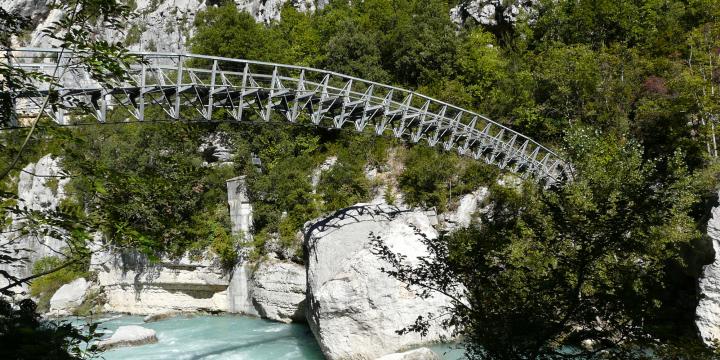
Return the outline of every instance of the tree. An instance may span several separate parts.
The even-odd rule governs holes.
[[[194,53],[201,54],[252,60],[268,61],[281,63],[286,62],[286,51],[288,47],[287,41],[278,32],[272,31],[261,24],[256,23],[253,17],[246,12],[238,10],[231,1],[221,7],[211,7],[204,11],[199,13],[195,19],[196,32],[191,41],[191,48]]]
[[[480,359],[562,359],[568,357],[642,359],[648,358],[647,348],[657,352],[668,351],[679,338],[691,339],[682,345],[696,344],[691,317],[664,317],[671,306],[665,292],[675,271],[692,271],[683,255],[702,236],[691,214],[702,193],[712,188],[687,171],[679,153],[667,160],[670,170],[659,173],[654,162],[643,159],[641,148],[635,144],[581,130],[569,135],[567,152],[575,168],[575,179],[561,187],[542,190],[529,183],[517,187],[493,186],[490,210],[482,216],[481,224],[426,243],[432,255],[415,267],[406,264],[377,238],[373,239],[375,251],[392,265],[385,271],[402,281],[424,289],[423,296],[437,290],[454,298],[455,308],[443,322],[444,326],[456,326],[470,357]],[[431,323],[426,316],[405,330],[423,331]]]
[[[0,273],[8,282],[0,291],[3,297],[0,301],[0,341],[3,345],[0,354],[3,358],[26,359],[49,358],[58,359],[72,359],[83,358],[97,350],[94,346],[82,346],[94,337],[94,326],[90,326],[89,335],[85,335],[69,324],[59,324],[42,320],[36,311],[36,306],[32,300],[23,300],[14,305],[7,299],[15,294],[15,288],[42,276],[59,271],[89,256],[84,245],[89,238],[87,224],[71,214],[61,212],[33,211],[17,206],[16,195],[3,191],[0,195],[0,209],[5,220],[6,214],[13,214],[23,222],[23,234],[35,232],[45,234],[49,233],[66,238],[70,254],[61,264],[26,278],[19,279],[4,271]],[[58,57],[72,57],[75,65],[85,67],[95,81],[108,82],[128,78],[127,63],[133,59],[123,47],[94,37],[95,26],[121,31],[125,19],[129,14],[129,8],[116,0],[72,0],[60,2],[52,2],[52,6],[62,12],[63,16],[43,31],[44,35],[55,42],[61,49]],[[40,122],[47,107],[55,109],[64,106],[55,89],[58,80],[68,68],[57,66],[51,74],[27,71],[14,66],[15,61],[11,49],[13,36],[18,36],[28,29],[29,19],[0,9],[0,51],[5,58],[0,67],[0,126],[5,127],[18,125],[14,107],[17,97],[29,94],[40,95],[32,82],[39,80],[50,84],[48,92],[24,137],[18,142],[3,142],[2,148],[3,157],[7,156],[8,160],[0,173],[0,181],[5,183],[23,157],[29,144],[40,139]],[[0,264],[17,264],[24,261],[24,255],[11,247],[11,242],[0,244]]]

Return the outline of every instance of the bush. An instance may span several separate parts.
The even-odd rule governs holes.
[[[448,210],[452,202],[461,196],[471,192],[482,186],[486,186],[492,183],[498,174],[498,170],[490,166],[485,165],[475,160],[460,157],[454,153],[448,152],[441,152],[436,149],[423,146],[413,146],[409,150],[405,160],[405,168],[398,180],[400,188],[405,195],[405,199],[410,205],[428,207],[436,207],[440,213]]]

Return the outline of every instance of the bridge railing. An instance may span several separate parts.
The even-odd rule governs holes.
[[[26,95],[27,99],[18,106],[18,112],[31,113],[38,110],[40,97],[48,93],[51,86],[56,87],[65,106],[46,110],[55,121],[66,124],[69,113],[89,113],[101,122],[107,121],[109,109],[124,108],[135,120],[145,121],[146,108],[160,106],[170,119],[188,120],[188,110],[192,109],[200,120],[213,120],[219,117],[237,121],[246,121],[251,113],[262,122],[277,118],[292,122],[311,122],[315,125],[330,128],[354,127],[356,131],[371,131],[378,135],[388,135],[414,142],[425,141],[431,146],[440,146],[537,179],[547,184],[570,179],[570,169],[554,151],[521,134],[484,116],[415,92],[330,71],[306,67],[201,55],[136,52],[137,61],[128,68],[129,79],[112,80],[103,83],[93,80],[89,72],[77,60],[77,55],[58,49],[23,48],[13,51],[13,66],[56,76],[56,83],[37,83],[39,93]]]

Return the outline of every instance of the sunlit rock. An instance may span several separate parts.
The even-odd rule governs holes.
[[[127,346],[136,346],[155,343],[158,341],[155,330],[150,329],[135,325],[129,325],[125,326],[120,326],[112,335],[109,339],[98,342],[98,348],[102,350],[107,350],[118,347]]]
[[[703,275],[699,281],[700,297],[699,303],[696,309],[696,324],[702,339],[706,344],[711,345],[715,341],[720,341],[720,206],[712,208],[712,216],[707,225],[707,231],[712,243],[713,249],[715,253],[715,259],[713,263],[705,266],[703,271]]]
[[[187,43],[195,32],[194,21],[197,13],[204,10],[209,6],[215,6],[218,2],[202,0],[135,0],[135,13],[139,15],[130,17],[122,32],[108,30],[103,24],[98,23],[94,35],[109,41],[126,43],[131,50],[166,52],[188,52]],[[54,22],[62,19],[66,15],[59,9],[51,10],[49,6],[54,1],[48,0],[0,0],[0,6],[7,10],[15,10],[31,19],[34,29],[29,37],[14,40],[16,46],[40,47],[56,46],[58,42],[46,36],[43,31]],[[248,12],[259,22],[268,23],[279,20],[282,8],[288,1],[300,12],[312,12],[328,3],[328,0],[234,0],[238,9]]]
[[[460,228],[464,228],[469,226],[475,218],[483,203],[487,198],[489,194],[489,191],[487,187],[482,187],[477,190],[460,198],[457,208],[451,211],[446,212],[440,216],[440,220],[443,230],[452,231]]]
[[[138,252],[116,252],[109,250],[94,253],[91,262],[91,270],[96,272],[98,284],[105,295],[108,310],[136,314],[154,314],[170,310],[183,311],[228,311],[227,289],[229,282],[227,273],[212,256],[204,256],[194,260],[187,256],[180,259],[163,259],[153,262]]]
[[[469,17],[480,24],[488,26],[496,26],[500,24],[505,24],[514,25],[520,18],[524,17],[531,22],[537,17],[539,4],[539,0],[512,0],[508,1],[500,0],[465,0],[455,7],[451,9],[450,14],[451,20],[458,24],[463,24]]]
[[[410,347],[440,340],[442,336],[450,336],[449,332],[434,325],[424,339],[414,333],[399,335],[395,332],[414,323],[418,316],[441,312],[450,305],[450,300],[440,294],[428,299],[422,299],[400,282],[379,270],[388,265],[371,252],[369,238],[371,233],[381,237],[393,251],[407,256],[408,261],[417,261],[417,257],[427,255],[425,248],[415,233],[413,226],[431,238],[437,237],[437,232],[431,225],[431,218],[424,212],[383,205],[368,205],[361,204],[338,211],[331,216],[306,225],[306,263],[308,274],[307,319],[327,359],[372,359]]]
[[[71,315],[73,311],[83,303],[85,296],[90,285],[84,278],[79,278],[69,283],[61,286],[50,299],[50,315],[63,316]]]
[[[305,321],[306,275],[304,266],[292,263],[275,261],[270,260],[259,264],[254,274],[252,294],[253,301],[260,315],[265,318],[288,323]]]

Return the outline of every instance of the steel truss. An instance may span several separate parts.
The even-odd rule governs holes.
[[[240,122],[282,120],[292,123],[311,123],[319,127],[339,129],[352,128],[359,132],[371,132],[380,136],[389,135],[414,143],[425,141],[428,145],[472,157],[536,180],[547,187],[570,178],[570,168],[556,153],[527,137],[484,116],[414,92],[329,71],[305,67],[198,55],[138,52],[134,53],[140,60],[129,68],[130,81],[110,81],[111,85],[94,82],[86,69],[74,61],[74,54],[55,49],[22,48],[14,51],[12,66],[51,75],[59,65],[56,91],[63,106],[49,107],[45,112],[57,123],[66,124],[78,116],[89,115],[100,122],[108,121],[113,109],[124,109],[126,117],[137,121],[154,120],[145,118],[150,107],[161,108],[168,119],[191,121],[211,121],[220,120]],[[39,83],[37,93],[20,95],[16,110],[20,116],[37,113],[44,96],[48,95],[49,83]]]

